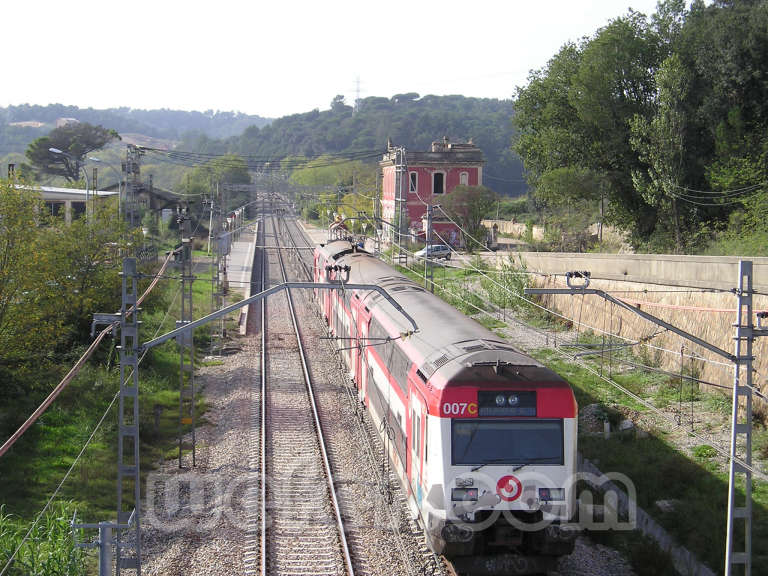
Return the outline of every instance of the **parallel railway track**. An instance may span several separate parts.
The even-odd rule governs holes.
[[[292,295],[288,292],[270,300],[263,314],[262,358],[263,374],[261,401],[261,451],[260,569],[262,574],[289,575],[354,575],[353,568],[311,381],[295,313]],[[265,251],[266,278],[277,283],[286,282],[287,274],[282,249]],[[275,217],[263,221],[265,246],[280,247]]]

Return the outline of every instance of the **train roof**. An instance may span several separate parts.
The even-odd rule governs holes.
[[[510,380],[560,383],[566,384],[562,378],[438,297],[423,288],[386,264],[348,241],[338,240],[319,247],[325,258],[350,267],[349,283],[375,284],[383,288],[414,318],[419,330],[405,340],[403,346],[416,353],[414,359],[422,375],[429,380],[438,372],[439,380],[449,380],[453,383],[470,382],[480,379],[487,383],[497,382],[499,386],[509,385]],[[411,325],[380,294],[373,292],[360,298],[392,336],[410,331]]]

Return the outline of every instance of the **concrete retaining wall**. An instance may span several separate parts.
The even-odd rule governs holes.
[[[646,338],[658,332],[648,343],[652,346],[668,350],[668,352],[639,345],[633,350],[648,364],[656,365],[676,373],[680,371],[680,349],[684,344],[686,357],[684,365],[687,373],[692,367],[699,378],[731,388],[733,380],[733,366],[725,359],[670,332],[664,331],[654,324],[629,311],[613,306],[598,296],[543,295],[543,303],[547,308],[554,309],[573,321],[581,323],[581,332],[591,329],[598,336],[604,331],[632,340]],[[593,279],[589,287],[600,289],[717,346],[727,352],[733,352],[735,330],[732,325],[736,319],[736,297],[733,293],[688,291],[678,286],[610,280]],[[754,344],[755,367],[754,385],[763,392],[767,391],[766,378],[768,371],[768,338],[757,338]],[[539,287],[566,288],[565,280],[558,276],[533,276],[534,284]],[[754,295],[754,310],[768,309],[768,296]],[[768,407],[762,402],[756,402],[756,411],[765,411]],[[691,354],[712,362],[690,359]]]
[[[754,285],[755,290],[768,292],[768,258],[761,257],[750,258],[707,256],[624,254],[601,254],[526,252],[521,254],[529,269],[547,274],[563,274],[568,271],[579,270],[588,270],[597,278],[673,286],[722,289],[729,290],[737,286],[738,276],[738,264],[740,259],[748,259],[753,261]]]
[[[496,220],[486,219],[481,222],[483,226],[490,230],[496,225],[498,226],[498,233],[507,234],[517,238],[522,238],[526,231],[527,225],[524,223],[506,220]],[[532,236],[533,240],[542,240],[544,237],[544,228],[541,226],[532,226]]]

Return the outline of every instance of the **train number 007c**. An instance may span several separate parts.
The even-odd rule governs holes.
[[[477,406],[475,403],[459,402],[447,402],[443,404],[443,412],[445,415],[464,416],[473,416],[477,415]]]

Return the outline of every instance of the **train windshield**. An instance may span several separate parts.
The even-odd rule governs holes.
[[[532,464],[551,465],[562,465],[564,461],[563,420],[534,419],[530,420],[485,420],[453,419],[452,424],[452,465],[482,465],[489,464],[512,465]]]

